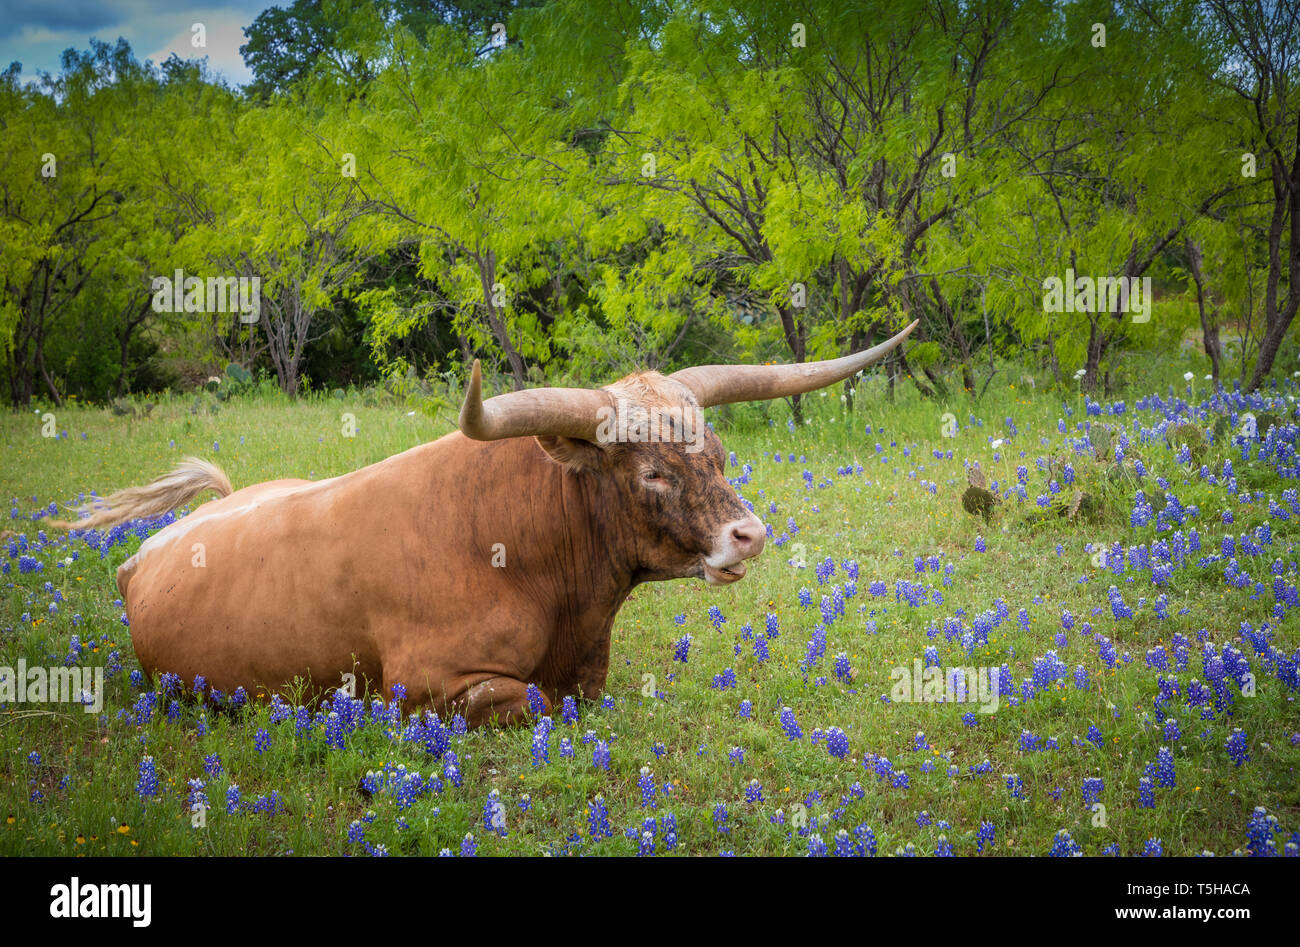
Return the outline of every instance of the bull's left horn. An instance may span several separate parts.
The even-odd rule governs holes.
[[[689,388],[702,408],[720,404],[765,400],[810,392],[838,382],[879,361],[902,342],[920,322],[915,321],[891,338],[869,349],[839,358],[815,362],[768,366],[712,365],[687,368],[673,373],[670,377]]]
[[[597,429],[606,416],[602,411],[612,412],[615,408],[613,396],[602,390],[571,388],[541,388],[507,393],[493,397],[484,402],[481,393],[481,372],[479,360],[475,360],[459,416],[459,427],[462,433],[473,439],[486,441],[515,437],[552,435],[592,441],[596,440]]]

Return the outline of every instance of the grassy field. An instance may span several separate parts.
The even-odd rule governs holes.
[[[130,532],[105,550],[43,527],[42,511],[151,479],[188,453],[217,460],[237,487],[272,478],[336,476],[447,432],[451,421],[363,392],[290,403],[265,392],[220,402],[209,393],[160,401],[149,415],[70,407],[43,418],[44,411],[0,416],[0,492],[10,533],[0,545],[0,665],[108,667],[103,710],[13,701],[0,707],[0,854],[637,854],[1031,854],[1186,854],[1284,850],[1300,839],[1300,717],[1297,713],[1296,533],[1295,462],[1295,390],[1291,382],[1252,409],[1279,422],[1270,441],[1234,437],[1249,406],[1167,366],[1144,389],[1087,410],[1077,394],[1038,395],[1000,375],[981,402],[937,406],[900,387],[897,404],[862,388],[857,413],[846,417],[837,390],[811,400],[810,424],[793,430],[786,405],[749,406],[712,417],[737,462],[729,471],[774,535],[745,580],[721,590],[690,580],[641,586],[618,615],[605,700],[581,704],[575,725],[556,715],[552,727],[439,733],[439,739],[377,711],[334,740],[314,708],[285,720],[264,700],[236,709],[140,692],[130,681],[136,665],[112,573],[141,540]],[[890,672],[916,662],[1008,670],[995,712],[971,704],[903,699]],[[962,508],[973,464],[1000,496],[989,521]],[[1101,569],[1096,551],[1120,542],[1124,564]],[[199,828],[190,812],[197,792],[210,805]],[[609,744],[609,769],[592,765],[599,740]],[[357,436],[342,436],[342,413],[355,414]],[[674,657],[683,636],[692,635],[684,663]],[[1259,805],[1279,822],[1251,822]],[[1136,491],[1154,507],[1147,524]],[[1174,564],[1153,571],[1166,547]]]

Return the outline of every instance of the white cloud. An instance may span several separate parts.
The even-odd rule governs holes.
[[[290,0],[58,0],[3,0],[7,14],[12,3],[12,16],[0,16],[0,68],[15,60],[23,63],[22,77],[31,78],[37,70],[58,73],[62,51],[67,48],[88,49],[91,37],[111,43],[123,36],[139,60],[150,59],[159,65],[173,52],[186,60],[207,57],[210,70],[239,85],[252,79],[237,50],[247,41],[242,28],[252,23],[258,13],[277,2],[285,6]],[[191,25],[197,22],[206,26],[206,48],[193,47]]]
[[[238,49],[248,41],[243,31],[244,19],[238,15],[223,11],[219,13],[194,13],[187,17],[191,22],[187,23],[160,47],[141,56],[161,65],[173,52],[182,59],[198,59],[206,56],[211,70],[222,75],[233,83],[242,85],[252,80],[252,75],[243,62]],[[193,28],[196,23],[203,25],[205,46],[195,46],[196,34]]]

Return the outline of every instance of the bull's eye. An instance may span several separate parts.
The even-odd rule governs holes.
[[[645,470],[641,476],[642,482],[647,488],[661,492],[670,489],[672,485],[670,479],[657,470]]]

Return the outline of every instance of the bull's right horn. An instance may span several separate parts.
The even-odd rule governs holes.
[[[701,408],[730,403],[765,400],[805,393],[825,387],[847,378],[879,361],[902,342],[920,322],[915,321],[891,338],[869,349],[839,358],[815,362],[764,366],[734,365],[714,365],[691,367],[675,372],[670,376],[692,391]]]

